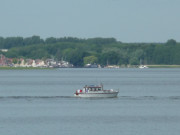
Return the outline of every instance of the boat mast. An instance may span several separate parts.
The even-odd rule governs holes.
[[[103,84],[101,82],[100,86],[101,84],[101,88],[103,91]]]

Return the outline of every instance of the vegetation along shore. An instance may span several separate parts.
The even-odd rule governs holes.
[[[151,68],[161,68],[159,67],[168,68],[179,68],[180,62],[180,43],[176,42],[176,40],[172,39],[167,40],[167,42],[163,43],[125,43],[118,41],[114,38],[95,38],[83,39],[71,37],[66,37],[60,38],[50,37],[45,39],[41,39],[40,36],[33,36],[25,38],[21,37],[0,37],[0,56],[1,54],[0,62],[0,66],[13,66],[18,64],[20,65],[24,60],[24,67],[27,66],[28,68],[28,61],[32,61],[36,62],[41,60],[41,65],[44,61],[44,66],[57,66],[78,67],[83,67],[87,65],[97,65],[103,67],[110,65],[114,65],[122,67],[136,67],[139,65],[147,65]],[[4,65],[6,62],[2,60],[2,56],[10,59],[6,59],[6,61],[10,60],[12,64],[8,65],[8,64]],[[62,66],[62,62],[67,64]],[[46,64],[51,61],[49,65]],[[56,63],[55,65],[52,63]]]

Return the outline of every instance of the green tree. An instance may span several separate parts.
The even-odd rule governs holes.
[[[41,39],[40,36],[34,36],[30,37],[24,39],[24,44],[27,45],[41,44],[44,43],[44,40]]]
[[[101,64],[105,65],[109,64],[107,65],[118,65],[120,57],[119,59],[119,57],[118,53],[113,51],[111,51],[109,52],[104,53],[100,56],[99,60],[100,59]]]
[[[57,39],[53,37],[48,37],[50,38],[46,38],[45,43],[48,44],[52,44],[57,42]]]
[[[169,39],[166,43],[166,45],[176,45],[177,44],[176,40],[172,39]]]
[[[135,51],[131,53],[129,64],[133,65],[137,65],[142,64],[144,63],[140,63],[140,59],[144,59],[143,56],[144,53],[142,49],[136,49]]]
[[[61,60],[62,58],[62,53],[60,49],[58,49],[56,53],[56,58],[57,60]]]
[[[78,67],[83,66],[83,59],[86,55],[86,52],[83,51],[78,49],[72,49],[70,54],[68,55],[67,60],[75,66]]]
[[[13,58],[13,63],[15,64],[19,63],[18,62],[17,58]]]
[[[98,58],[94,56],[87,56],[83,58],[84,62],[84,66],[86,64],[94,64],[98,62]]]
[[[3,49],[4,47],[4,38],[2,37],[0,37],[0,49]]]

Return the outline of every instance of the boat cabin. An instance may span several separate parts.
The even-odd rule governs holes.
[[[103,90],[103,86],[97,86],[93,85],[87,86],[87,84],[84,88],[85,90],[92,91],[99,91]]]

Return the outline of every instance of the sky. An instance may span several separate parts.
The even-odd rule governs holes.
[[[100,37],[107,38],[111,37],[115,38],[119,41],[124,42],[165,42],[169,39],[174,39],[179,42],[180,40],[180,0],[0,0],[0,36],[5,37],[15,37],[19,36],[24,37],[29,37],[35,35],[37,35],[44,39],[48,37],[66,37],[89,38]]]

